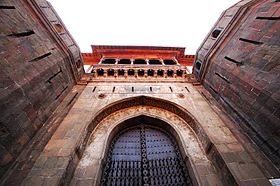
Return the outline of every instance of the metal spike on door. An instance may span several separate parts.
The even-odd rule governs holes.
[[[158,129],[156,129],[146,125],[142,125],[129,130],[128,130],[113,139],[113,143],[108,151],[107,161],[104,168],[101,185],[118,185],[122,186],[131,185],[147,186],[164,185],[192,185],[189,178],[187,170],[178,150],[178,148],[170,136]]]

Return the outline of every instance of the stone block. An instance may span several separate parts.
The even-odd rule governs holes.
[[[28,177],[23,181],[22,185],[27,186],[35,185],[38,186],[43,186],[44,182],[44,180],[45,178],[39,176],[36,176],[32,177]]]
[[[207,183],[208,181],[209,186],[222,186],[223,185],[220,180],[217,176],[216,174],[208,174],[206,177]]]
[[[61,185],[59,177],[52,176],[54,177],[48,177],[44,179],[44,183],[43,186],[57,186]]]
[[[239,163],[233,162],[235,163],[229,163],[228,166],[231,171],[236,179],[241,180],[241,181],[244,180],[260,179],[264,179],[265,178],[263,174],[254,163]]]
[[[0,166],[4,166],[8,164],[13,160],[13,156],[1,145],[0,146]]]

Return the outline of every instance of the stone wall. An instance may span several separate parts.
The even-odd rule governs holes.
[[[37,1],[29,0],[2,0],[0,3],[0,20],[1,24],[0,31],[0,130],[0,178],[25,146],[40,128],[71,89],[79,80],[83,72],[82,61],[78,47],[56,13],[48,2],[44,0]]]
[[[189,149],[188,158],[193,165],[192,169],[199,185],[216,185],[221,182],[225,185],[269,185],[268,180],[259,167],[259,162],[256,162],[242,144],[229,129],[217,113],[215,113],[211,106],[192,84],[188,83],[151,83],[129,82],[112,83],[99,81],[101,82],[89,83],[68,114],[61,123],[37,160],[22,185],[66,185],[70,184],[71,180],[73,185],[96,185],[99,179],[97,172],[101,165],[97,164],[87,170],[79,168],[79,162],[83,156],[85,149],[89,146],[90,140],[110,135],[110,130],[105,127],[106,124],[111,129],[119,123],[119,120],[126,120],[140,114],[160,119],[172,125],[182,138],[178,139],[178,143],[182,143],[182,146]],[[191,137],[190,133],[182,131],[190,131],[197,136],[191,139],[196,140],[200,147],[201,153],[196,152],[196,148],[189,144]],[[95,152],[90,156],[99,159],[100,151],[105,148],[103,144],[101,148],[95,148]],[[216,170],[210,170],[213,164]],[[200,153],[205,158],[199,158]],[[116,113],[121,114],[112,118]],[[91,163],[96,163],[93,158]]]
[[[241,125],[244,130],[250,137],[263,151],[273,162],[280,170],[280,67],[280,5],[279,1],[242,1],[224,12],[197,52],[196,64],[194,66],[194,74],[211,93]]]

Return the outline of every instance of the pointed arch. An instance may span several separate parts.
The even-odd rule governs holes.
[[[186,109],[179,105],[175,103],[168,100],[153,97],[145,96],[134,96],[136,97],[131,97],[119,100],[114,102],[107,105],[103,108],[99,110],[97,114],[92,118],[92,122],[88,125],[87,132],[87,134],[85,142],[87,142],[91,133],[93,130],[97,125],[99,123],[106,117],[111,114],[119,110],[124,109],[135,106],[151,106],[156,108],[160,108],[171,112],[177,115],[183,119],[188,124],[198,137],[201,142],[202,145],[204,150],[207,151],[207,150],[212,144],[210,140],[202,127],[192,114]]]
[[[202,129],[191,115],[183,108],[169,101],[161,99],[142,96],[136,97],[121,100],[113,103],[100,110],[98,114],[93,119],[91,124],[88,129],[88,136],[84,143],[85,151],[81,160],[76,169],[72,183],[82,178],[78,176],[81,171],[86,171],[90,167],[95,166],[95,179],[94,183],[96,184],[100,183],[101,174],[103,169],[109,145],[116,134],[124,128],[131,125],[130,121],[140,117],[149,119],[155,121],[151,123],[160,123],[160,126],[173,135],[179,145],[181,152],[189,170],[191,178],[193,181],[194,185],[203,183],[203,178],[197,172],[201,165],[208,169],[214,170],[210,162],[207,158],[205,152],[205,143],[211,143],[206,134],[204,135]],[[199,134],[204,139],[203,143],[199,138]],[[213,170],[210,174],[217,176]],[[93,134],[91,138],[89,136]]]

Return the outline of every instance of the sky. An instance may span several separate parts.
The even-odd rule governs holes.
[[[208,33],[224,10],[238,2],[240,0],[148,0],[57,0],[48,0],[53,6],[63,21],[67,28],[78,44],[82,52],[91,52],[91,45],[125,45],[148,46],[186,47],[186,54],[194,54]]]

